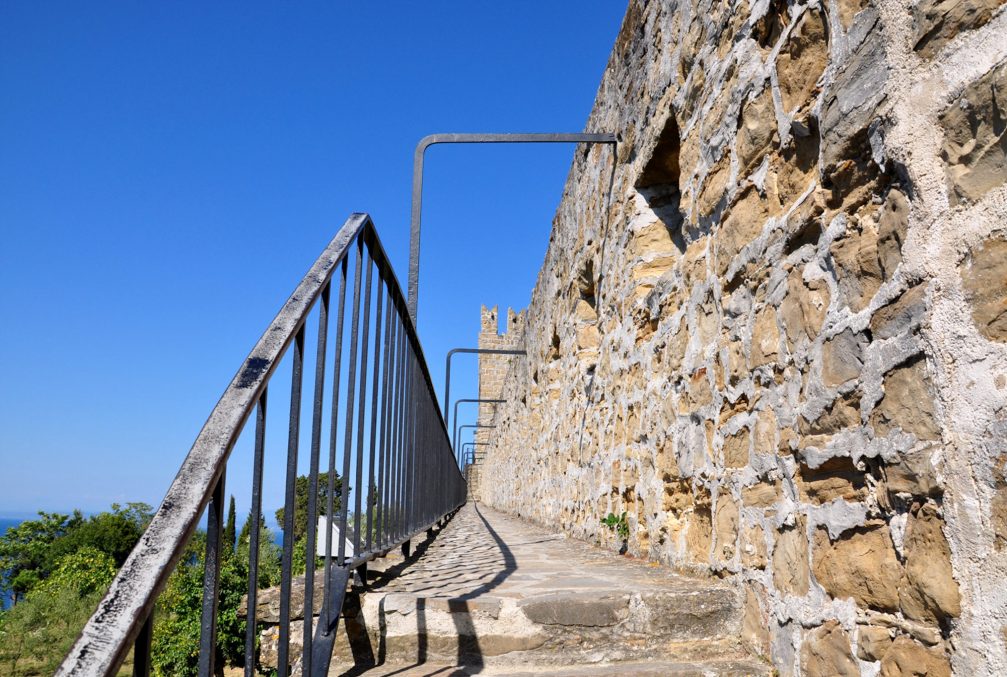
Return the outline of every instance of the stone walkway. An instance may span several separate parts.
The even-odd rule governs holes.
[[[769,674],[762,662],[753,661],[737,646],[741,615],[735,591],[718,582],[679,575],[659,565],[630,560],[470,502],[433,538],[421,543],[408,562],[389,561],[360,600],[360,611],[346,621],[346,632],[367,645],[353,653],[380,665],[375,668],[350,668],[348,652],[339,650],[330,674],[402,675],[545,674],[736,675]]]

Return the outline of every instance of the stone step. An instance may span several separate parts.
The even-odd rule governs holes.
[[[695,647],[716,644],[737,630],[737,598],[728,588],[693,583],[689,587],[658,590],[563,589],[517,599],[485,596],[472,601],[394,593],[378,597],[365,595],[358,623],[368,627],[378,624],[382,632],[373,638],[381,654],[391,661],[454,660],[459,664],[563,664],[573,662],[624,661],[662,657],[672,645],[688,642]]]
[[[656,564],[628,558],[540,528],[511,516],[469,503],[445,527],[416,545],[409,560],[394,557],[370,566],[368,590],[348,596],[329,674],[337,674],[336,665],[448,666],[454,673],[525,674],[598,674],[765,674],[749,667],[762,665],[739,647],[742,615],[737,591],[720,580],[685,575]],[[274,626],[263,631],[259,662],[268,667],[275,666],[277,632]],[[301,622],[291,626],[291,656],[301,652]],[[659,672],[639,672],[636,667],[651,665]]]
[[[361,667],[350,664],[335,665],[329,675],[344,677],[360,675],[367,677],[466,677],[473,675],[489,675],[495,677],[767,677],[773,673],[769,665],[765,662],[742,658],[713,660],[700,662],[658,661],[587,665],[573,665],[554,669],[537,666],[533,669],[487,668],[468,669],[444,663],[425,663],[421,665],[396,663],[388,663],[373,667]]]
[[[370,590],[361,596],[359,610],[347,620],[351,636],[369,637],[369,650],[377,661],[411,664],[430,662],[483,667],[552,666],[662,660],[703,660],[739,656],[734,643],[740,632],[741,608],[735,590],[718,580],[680,575],[665,567],[623,557],[474,504],[469,504],[424,548],[421,556],[408,566],[391,567],[389,577],[378,576]]]

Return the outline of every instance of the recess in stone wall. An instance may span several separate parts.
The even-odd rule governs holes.
[[[666,229],[672,240],[681,253],[685,247],[681,235],[681,228],[684,218],[680,208],[680,154],[681,140],[677,123],[674,115],[669,115],[655,145],[636,182],[635,186]]]

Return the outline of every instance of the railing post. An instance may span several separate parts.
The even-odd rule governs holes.
[[[291,380],[290,413],[288,427],[288,442],[283,533],[283,550],[281,564],[280,619],[278,654],[278,670],[281,677],[287,677],[289,666],[290,609],[294,539],[295,495],[298,450],[304,340],[304,324],[300,325],[294,344],[293,362]]]
[[[219,595],[219,582],[221,549],[224,513],[224,471],[222,470],[213,492],[207,511],[207,523],[201,627],[198,664],[197,672],[200,677],[209,677],[213,676],[216,653],[217,610]]]

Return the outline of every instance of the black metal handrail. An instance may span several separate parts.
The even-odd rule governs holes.
[[[289,652],[295,496],[306,320],[316,301],[320,303],[311,432],[302,675],[327,675],[339,614],[351,571],[409,539],[458,509],[465,502],[466,483],[458,468],[420,343],[405,299],[369,215],[352,214],[308,272],[248,356],[208,418],[153,519],[59,669],[57,675],[113,675],[134,646],[134,669],[147,675],[154,604],[206,510],[207,528],[199,675],[213,675],[226,463],[247,419],[255,412],[255,424],[245,674],[254,674],[255,619],[266,412],[268,383],[285,351],[293,345],[285,491],[278,661],[281,675],[291,662]],[[323,602],[312,638],[315,533],[330,302],[333,275],[338,275],[328,468]],[[334,514],[333,496],[340,420],[342,424],[342,492],[337,518]],[[353,557],[346,553],[351,487],[356,498],[352,520]],[[349,260],[354,253],[351,300],[346,300]],[[348,350],[343,339],[347,305],[351,309]],[[339,525],[339,544],[333,543],[333,524]],[[372,295],[374,272],[379,281]]]

